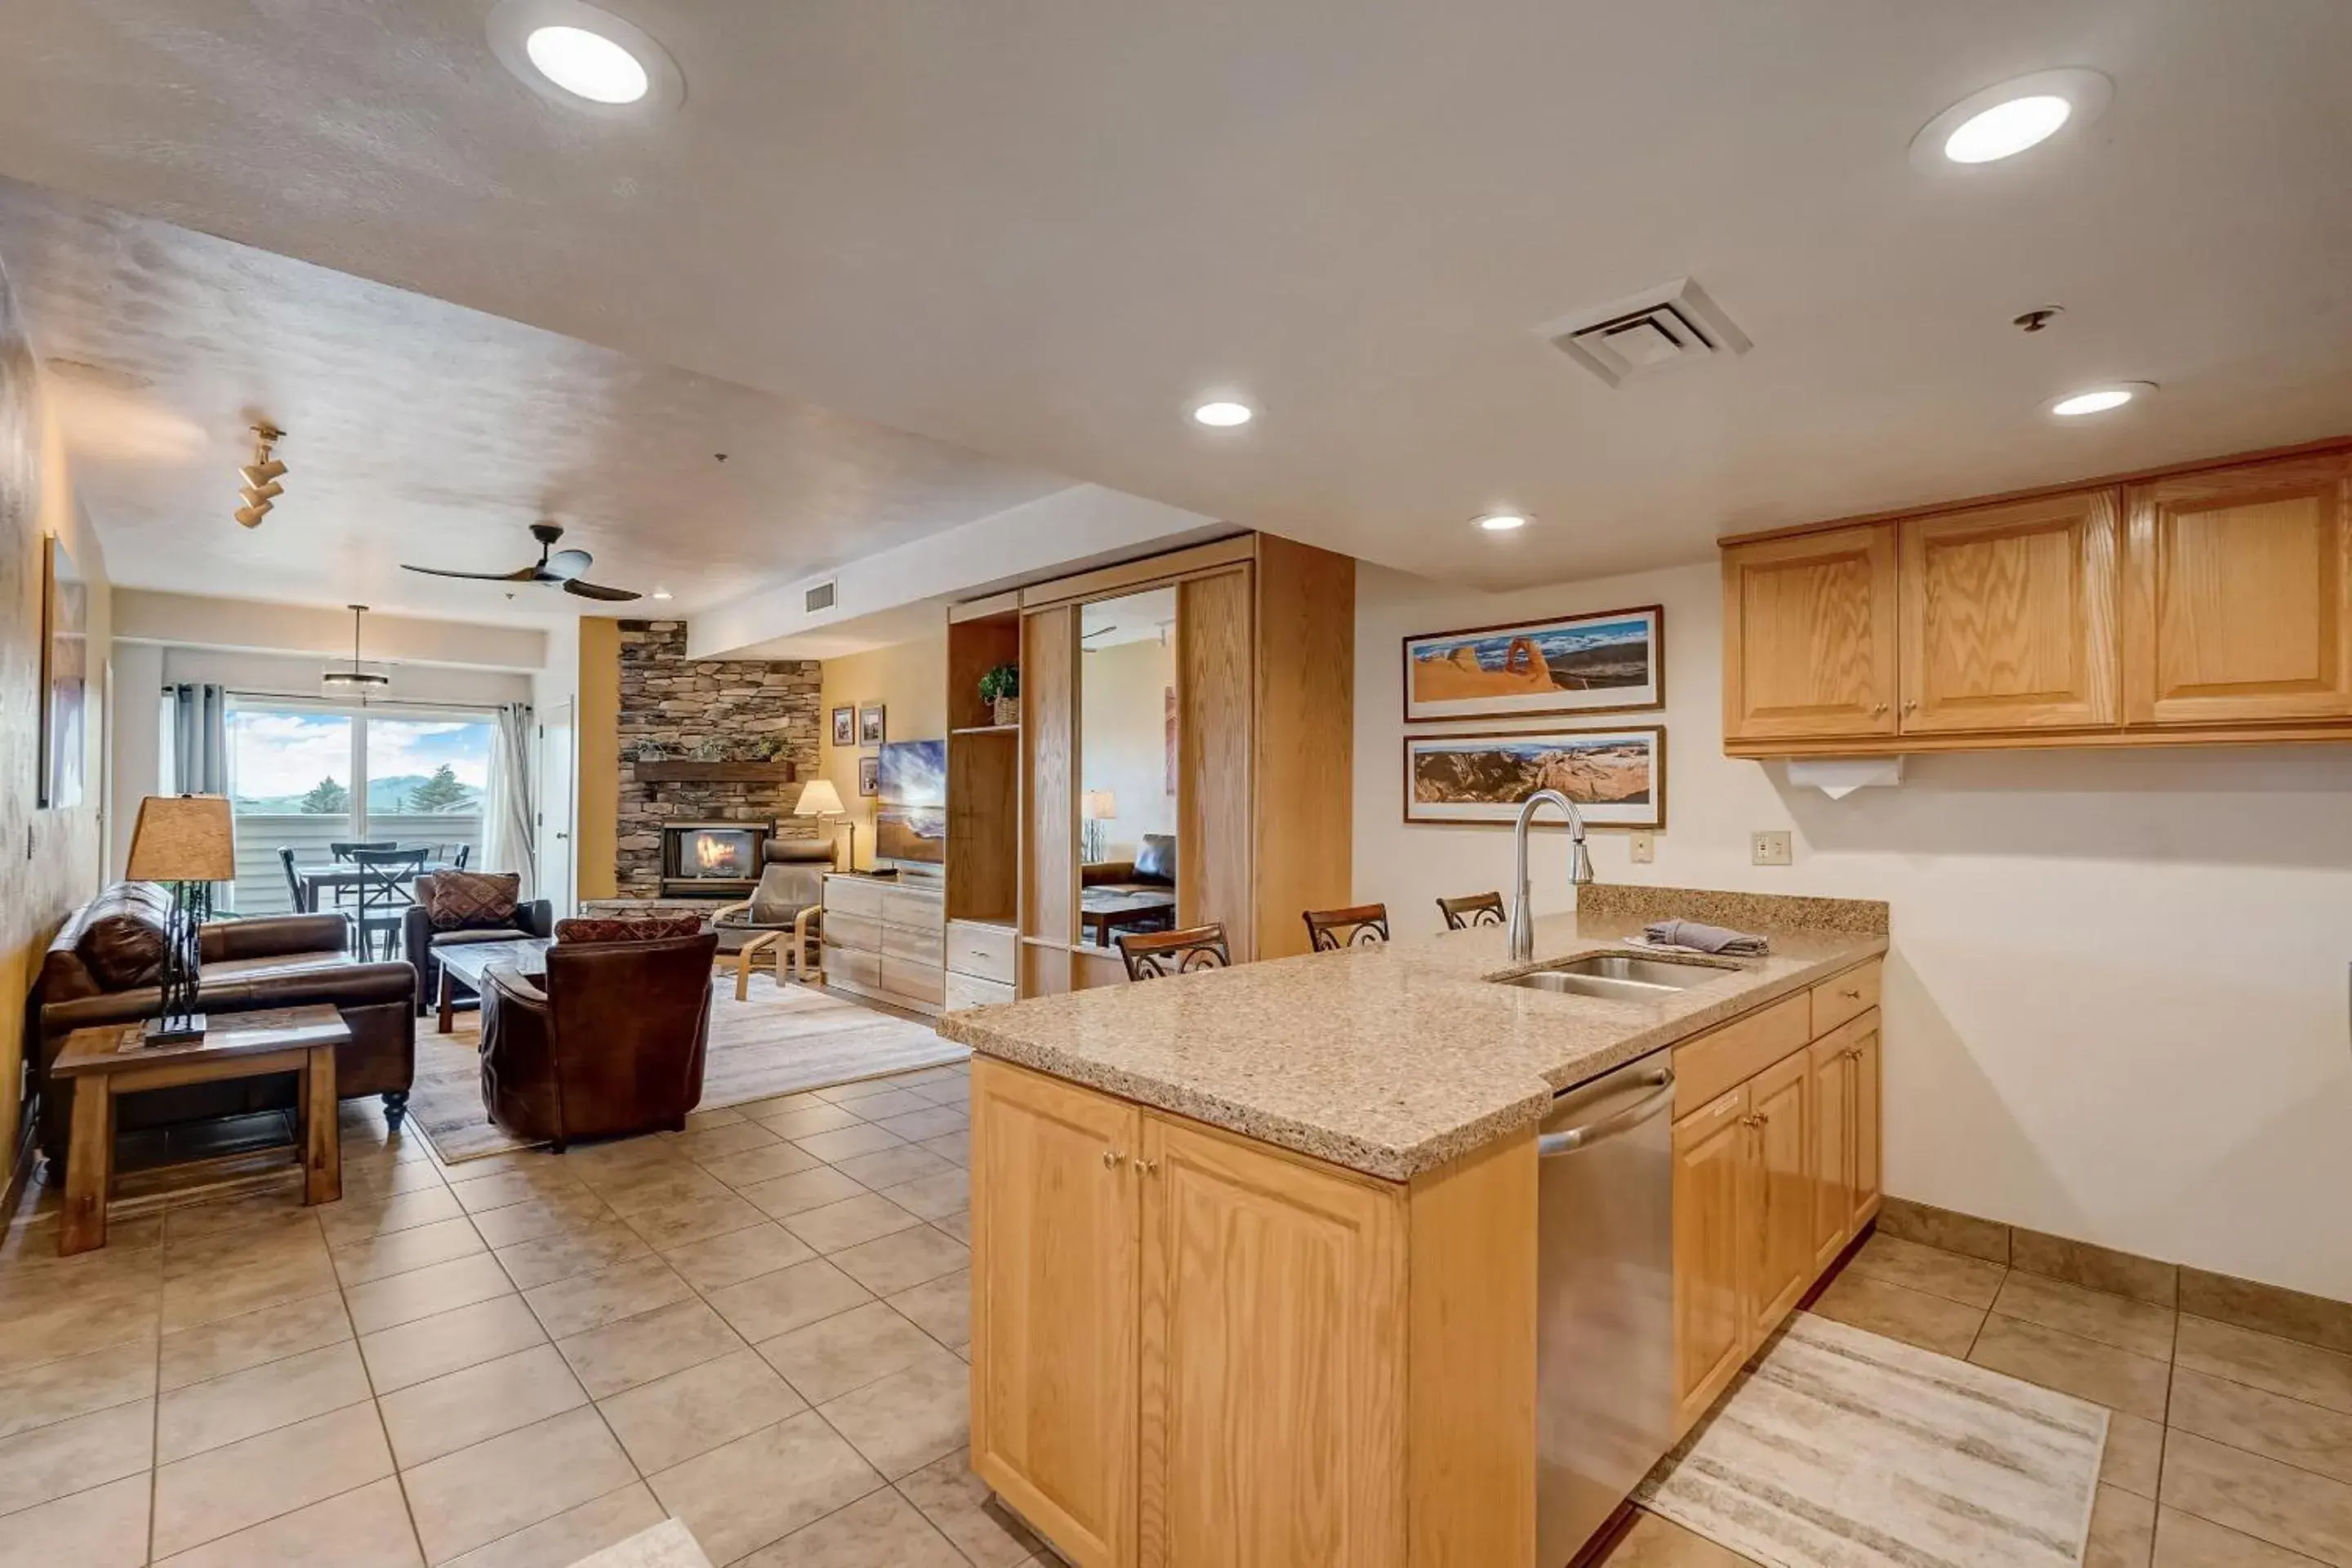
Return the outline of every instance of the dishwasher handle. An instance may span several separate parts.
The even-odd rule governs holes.
[[[1661,1068],[1648,1079],[1654,1091],[1628,1108],[1581,1126],[1553,1133],[1542,1133],[1538,1140],[1538,1158],[1550,1158],[1572,1153],[1624,1132],[1645,1122],[1668,1107],[1675,1098],[1675,1080],[1672,1069]]]

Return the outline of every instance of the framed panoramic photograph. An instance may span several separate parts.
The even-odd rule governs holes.
[[[1663,607],[1654,605],[1565,618],[1412,636],[1402,639],[1404,721],[1414,721],[1626,711],[1659,707],[1664,701]]]
[[[1665,737],[1662,725],[1617,729],[1495,734],[1409,734],[1404,737],[1404,819],[1407,823],[1511,825],[1525,799],[1538,789],[1556,788],[1576,805],[1588,826],[1660,829],[1664,826]],[[1549,813],[1538,817],[1538,826],[1564,826],[1565,818]]]
[[[854,707],[845,706],[833,709],[831,714],[833,744],[838,747],[853,746],[857,743],[856,710]]]
[[[886,708],[882,703],[860,707],[857,711],[857,743],[862,746],[881,746],[886,741]]]
[[[861,756],[858,760],[858,794],[865,797],[877,796],[879,793],[879,756]]]

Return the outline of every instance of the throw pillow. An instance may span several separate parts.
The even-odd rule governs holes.
[[[1171,835],[1145,834],[1134,858],[1135,876],[1138,880],[1172,884],[1176,881],[1176,838]]]
[[[575,918],[557,922],[554,938],[561,944],[656,941],[700,935],[705,926],[701,917],[690,914],[656,917],[625,918]]]
[[[511,927],[520,900],[520,875],[513,873],[478,873],[448,869],[430,876],[425,907],[436,931]]]
[[[100,896],[85,921],[74,949],[85,968],[106,990],[118,991],[157,984],[167,942],[170,897],[158,884],[121,882]]]

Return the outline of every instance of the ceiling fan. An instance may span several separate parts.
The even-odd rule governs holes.
[[[404,563],[404,569],[425,574],[467,580],[558,584],[567,593],[592,599],[618,602],[641,598],[637,592],[604,586],[581,580],[593,562],[591,553],[577,549],[553,550],[564,531],[561,526],[547,522],[532,523],[530,531],[542,547],[539,562],[509,573],[475,573],[436,568]]]

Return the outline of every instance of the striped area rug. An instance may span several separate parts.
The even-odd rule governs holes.
[[[701,1109],[720,1109],[819,1088],[962,1061],[969,1050],[938,1035],[933,1026],[864,1005],[802,984],[779,984],[770,974],[754,973],[746,1002],[734,1000],[732,969],[721,971],[714,988]],[[483,1107],[478,1069],[478,1013],[459,1013],[451,1035],[437,1034],[430,1018],[419,1018],[410,1113],[446,1165],[531,1145],[489,1124]]]
[[[2100,1406],[1801,1311],[1720,1405],[1635,1490],[1637,1503],[1727,1548],[1774,1568],[2078,1568],[2084,1558],[2108,1415]]]

